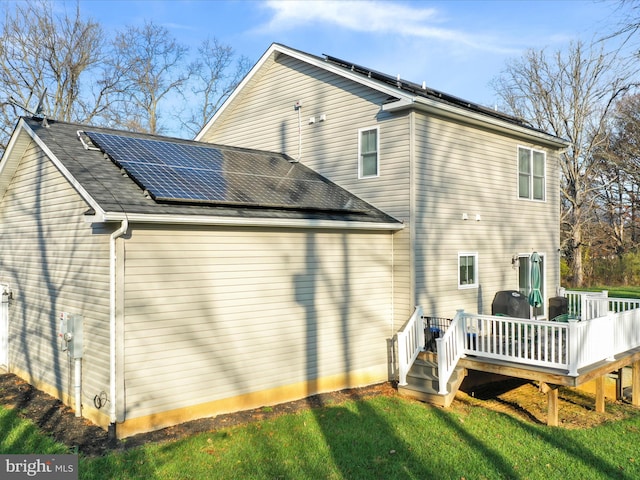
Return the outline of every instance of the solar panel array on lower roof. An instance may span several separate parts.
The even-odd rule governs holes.
[[[367,209],[367,204],[300,164],[290,162],[282,156],[259,151],[243,150],[178,141],[151,139],[87,131],[86,135],[156,201],[198,203],[229,205],[359,212]]]

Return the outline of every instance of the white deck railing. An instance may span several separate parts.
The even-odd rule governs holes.
[[[564,370],[567,375],[578,376],[581,368],[603,361],[612,361],[616,355],[640,347],[640,299],[609,298],[607,292],[583,292],[567,291],[563,293],[568,297],[570,319],[566,323],[508,317],[471,314],[459,310],[446,332],[436,340],[438,360],[439,394],[448,394],[446,386],[460,358],[468,355],[480,359],[484,358],[554,369]],[[397,334],[398,350],[399,384],[407,385],[407,373],[425,344],[423,313],[421,307],[416,307],[414,313]]]
[[[406,379],[408,372],[418,355],[424,348],[425,343],[424,332],[423,313],[422,309],[419,305],[415,309],[412,315],[397,334],[398,365],[399,375],[399,385],[403,386],[407,385]]]
[[[630,308],[619,312],[610,311],[601,316],[581,321],[571,319],[566,323],[459,313],[452,324],[451,330],[461,330],[464,344],[461,354],[472,356],[546,368],[565,370],[567,375],[578,376],[581,368],[603,361],[612,361],[616,355],[640,347],[640,302],[589,296],[582,302],[582,312],[586,312],[587,316],[603,312],[603,298],[618,308]],[[438,357],[455,358],[460,350],[446,342],[438,342]],[[455,366],[447,365],[447,369],[439,369],[440,393],[446,393],[446,384]]]
[[[577,317],[581,317],[583,311],[587,312],[586,319],[595,318],[600,316],[604,316],[607,312],[612,312],[616,313],[640,308],[640,299],[622,298],[618,298],[608,297],[608,291],[604,290],[600,292],[570,291],[562,289],[562,292],[568,300],[568,310],[570,315]]]
[[[532,365],[536,365],[554,368],[565,368],[568,364],[567,352],[564,348],[569,338],[569,323],[522,319],[511,317],[468,314],[464,313],[464,336],[465,340],[464,353],[470,355]]]
[[[437,351],[439,387],[439,394],[446,395],[448,392],[446,386],[454,371],[459,360],[464,354],[464,337],[465,333],[463,328],[464,322],[463,316],[465,312],[459,310],[450,325],[441,337],[436,339]]]
[[[608,298],[609,306],[609,311],[614,312],[622,312],[626,311],[640,308],[640,299],[614,298]]]
[[[606,315],[607,312],[610,311],[609,306],[608,291],[604,290],[600,292],[570,291],[562,289],[562,293],[568,300],[568,312],[571,316],[585,320]]]

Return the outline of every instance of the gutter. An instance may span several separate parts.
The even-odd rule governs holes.
[[[382,110],[386,112],[395,112],[404,110],[408,108],[413,108],[449,118],[464,121],[469,124],[492,128],[498,131],[505,133],[517,134],[530,139],[535,139],[545,146],[551,147],[556,149],[567,148],[570,142],[552,135],[526,127],[513,124],[503,120],[479,113],[465,110],[460,107],[449,105],[426,98],[420,97],[416,97],[412,100],[401,99],[393,102],[387,103],[382,106]]]
[[[109,414],[110,418],[109,433],[110,439],[115,439],[115,429],[117,417],[116,400],[117,393],[116,384],[116,336],[117,332],[116,325],[116,306],[117,266],[116,247],[117,239],[127,233],[129,223],[126,217],[121,220],[121,226],[110,235],[110,258],[109,262],[110,282],[109,326],[110,344],[110,395],[110,407]]]
[[[85,221],[89,223],[121,222],[179,224],[207,225],[216,226],[266,227],[279,228],[312,228],[335,229],[370,230],[385,231],[396,231],[404,229],[404,224],[400,222],[375,222],[367,221],[363,222],[339,220],[292,219],[272,218],[255,218],[179,215],[142,214],[115,212],[100,212],[93,215],[85,215]]]

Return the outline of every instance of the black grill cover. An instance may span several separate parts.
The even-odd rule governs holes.
[[[560,315],[567,314],[568,312],[568,298],[564,297],[553,297],[549,299],[549,320],[552,320]]]
[[[498,314],[518,318],[530,318],[530,306],[527,297],[516,290],[497,291],[492,304],[492,315],[496,315]]]

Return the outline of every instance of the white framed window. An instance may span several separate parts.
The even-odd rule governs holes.
[[[525,147],[518,146],[518,198],[545,201],[545,183],[546,156],[545,152]]]
[[[379,176],[379,127],[371,127],[367,128],[359,129],[358,134],[358,178],[370,178]]]
[[[460,252],[458,255],[458,289],[471,288],[476,288],[478,285],[478,252]]]

